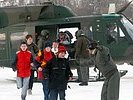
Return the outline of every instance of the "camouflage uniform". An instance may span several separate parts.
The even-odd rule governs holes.
[[[49,32],[46,30],[42,30],[41,32],[41,36],[39,36],[39,38],[37,39],[39,39],[37,43],[38,44],[38,48],[41,50],[43,50],[45,43],[48,41],[49,37]]]
[[[108,48],[103,46],[100,46],[96,48],[96,52],[94,56],[94,61],[95,65],[97,68],[105,77],[106,78],[103,85],[101,96],[101,100],[118,100],[119,98],[119,89],[120,77],[119,73],[117,69],[117,67],[114,63],[111,56],[110,55],[109,50]]]
[[[75,49],[76,47],[75,57],[77,61],[77,62],[79,65],[78,67],[77,65],[77,70],[79,82],[80,80],[82,83],[86,83],[86,85],[88,85],[87,81],[88,83],[88,78],[89,74],[88,76],[89,68],[88,69],[89,64],[88,61],[89,55],[86,54],[88,54],[87,49],[88,44],[89,40],[87,38],[84,34],[83,31],[79,30],[81,31],[78,31],[77,35],[77,39]]]

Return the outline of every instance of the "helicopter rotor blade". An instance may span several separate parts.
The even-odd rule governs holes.
[[[133,1],[133,0],[131,1],[124,6],[119,10],[116,12],[118,14],[123,12]]]

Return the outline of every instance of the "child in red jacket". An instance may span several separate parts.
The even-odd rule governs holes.
[[[16,56],[15,60],[12,64],[13,71],[17,71],[17,87],[18,89],[22,88],[21,97],[22,100],[26,100],[27,91],[28,89],[29,81],[31,73],[30,70],[31,70],[31,66],[33,66],[33,58],[31,52],[27,50],[27,46],[26,42],[22,42],[20,45],[20,50],[16,52]]]

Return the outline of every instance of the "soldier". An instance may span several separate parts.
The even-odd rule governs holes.
[[[89,51],[92,57],[96,68],[105,76],[105,80],[103,86],[101,96],[101,100],[118,100],[119,98],[119,87],[120,79],[120,75],[117,69],[117,67],[114,63],[111,56],[108,48],[104,46],[100,45],[98,45],[96,41],[92,41],[91,43],[90,41],[89,47]]]
[[[42,30],[41,32],[41,36],[39,36],[39,39],[37,45],[38,43],[38,46],[39,50],[43,50],[44,47],[43,47],[48,40],[49,42],[49,31],[47,30]]]
[[[75,49],[76,49],[75,53],[75,57],[77,62],[79,65],[77,69],[78,76],[78,80],[82,82],[78,85],[81,85],[79,86],[88,85],[88,72],[89,72],[88,68],[89,64],[88,63],[89,55],[87,55],[88,52],[87,51],[88,43],[89,41],[85,35],[83,31],[84,30],[81,30],[77,31],[76,35],[77,39]]]

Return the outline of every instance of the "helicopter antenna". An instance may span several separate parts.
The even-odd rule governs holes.
[[[110,2],[109,7],[108,13],[115,13],[116,7],[115,8],[115,3],[111,3]]]
[[[133,1],[133,0],[128,3],[118,11],[116,13],[118,14],[123,12]]]

